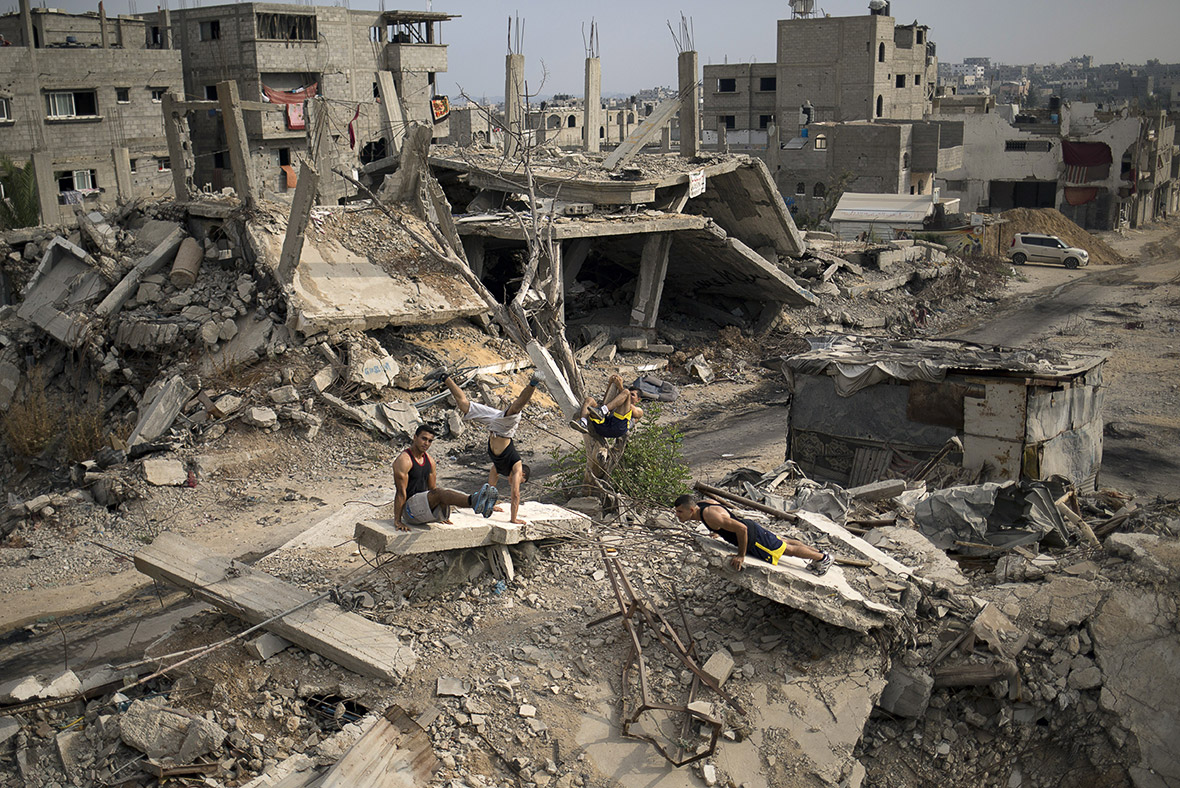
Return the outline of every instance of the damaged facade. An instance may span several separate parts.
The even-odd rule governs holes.
[[[171,164],[164,136],[160,102],[165,91],[180,91],[183,84],[181,52],[164,47],[154,37],[157,31],[141,18],[122,16],[108,19],[104,13],[70,14],[55,9],[31,8],[28,0],[22,0],[19,11],[0,16],[0,36],[13,45],[0,48],[0,154],[20,164],[32,160],[36,174],[42,224],[73,224],[75,205],[90,212],[99,204],[111,205],[139,198],[156,198],[172,194]]]

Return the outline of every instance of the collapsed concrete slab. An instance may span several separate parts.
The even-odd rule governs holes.
[[[175,534],[165,531],[150,545],[135,554],[135,568],[150,577],[190,590],[193,594],[250,623],[257,624],[272,618],[282,611],[296,611],[268,624],[266,629],[302,647],[315,652],[359,674],[393,682],[403,679],[413,668],[418,659],[412,649],[402,644],[396,634],[385,627],[341,608],[306,591],[232,559],[210,554],[206,549]]]
[[[469,511],[452,509],[451,514],[452,523],[435,523],[427,527],[411,527],[410,531],[398,531],[392,520],[361,520],[355,525],[355,538],[361,546],[379,553],[415,554],[498,545],[511,545],[539,539],[588,533],[591,520],[585,515],[554,505],[522,500],[519,512],[520,518],[528,522],[524,525],[510,523],[508,512],[494,512],[490,518],[484,518]]]
[[[765,598],[805,612],[831,624],[862,632],[888,625],[900,619],[903,613],[900,609],[871,600],[851,585],[840,567],[832,567],[824,576],[818,576],[805,569],[807,561],[785,555],[777,566],[755,559],[747,559],[741,572],[731,572],[729,562],[737,548],[710,536],[696,534],[696,541],[710,567],[725,576],[727,580]]]
[[[330,238],[314,238],[308,233],[291,284],[290,304],[292,315],[289,325],[304,335],[349,329],[368,330],[393,325],[432,325],[483,313],[487,307],[471,287],[453,272],[434,262],[413,246],[403,252],[404,259],[397,265],[386,265],[350,250]],[[277,270],[284,236],[259,225],[251,225],[248,230],[252,245],[262,261],[273,270]]]
[[[40,327],[60,342],[71,347],[78,347],[85,337],[89,321],[80,311],[81,307],[97,300],[111,288],[94,267],[94,262],[85,251],[60,236],[53,239],[43,255],[41,262],[23,291],[22,302],[17,312],[18,317]]]

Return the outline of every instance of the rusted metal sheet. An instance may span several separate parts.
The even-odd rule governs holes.
[[[966,435],[1000,439],[1007,441],[1024,441],[1027,391],[1023,381],[1000,381],[992,379],[984,381],[985,398],[964,398],[963,428]]]

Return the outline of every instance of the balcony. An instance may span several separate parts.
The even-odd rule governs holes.
[[[391,71],[432,72],[446,72],[448,67],[447,56],[447,44],[402,43],[394,42],[385,45],[385,55],[386,69]]]

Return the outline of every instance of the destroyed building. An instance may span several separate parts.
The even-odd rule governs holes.
[[[165,11],[151,17],[159,24],[171,24],[171,38],[185,62],[184,92],[197,100],[220,101],[217,84],[236,79],[242,101],[269,103],[273,109],[243,113],[252,170],[262,189],[275,193],[294,191],[300,159],[314,160],[326,170],[335,165],[351,171],[363,164],[396,153],[396,144],[410,121],[430,124],[435,138],[448,136],[449,99],[436,91],[436,75],[447,71],[447,45],[442,43],[441,25],[455,16],[439,12],[350,10],[344,7],[245,3],[191,8],[171,14]],[[188,113],[195,157],[194,184],[219,189],[233,184],[231,158],[220,110]],[[344,194],[341,180],[325,180],[320,189],[321,203],[336,203]],[[326,125],[311,150],[316,111],[326,114]]]
[[[91,211],[99,204],[112,205],[134,199],[170,196],[172,188],[171,164],[161,116],[161,99],[167,91],[179,91],[183,84],[181,52],[161,46],[152,27],[140,18],[121,16],[108,19],[104,13],[73,14],[54,9],[32,8],[27,0],[21,0],[19,10],[0,17],[0,36],[13,43],[0,48],[0,154],[20,164],[32,160],[35,171],[42,224],[73,223],[75,205]]]
[[[1102,455],[1103,358],[1078,354],[1042,354],[929,340],[894,342],[842,339],[784,360],[782,367],[793,391],[787,454],[808,473],[855,487],[893,474],[904,475],[956,437],[961,441],[961,465],[991,480],[1045,479],[1057,475],[1086,490],[1095,488]]]

